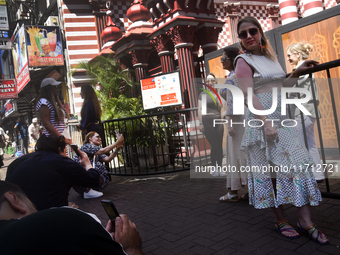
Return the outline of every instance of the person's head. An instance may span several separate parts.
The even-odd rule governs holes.
[[[39,96],[37,102],[42,98],[44,98],[48,100],[51,104],[54,110],[54,112],[56,112],[55,116],[55,120],[59,122],[63,120],[65,118],[63,110],[66,112],[59,98],[59,91],[61,86],[61,82],[59,82],[52,78],[45,78],[41,83]]]
[[[307,59],[310,57],[310,52],[313,50],[313,46],[307,43],[301,42],[297,43],[295,43],[288,46],[286,50],[287,56],[287,60],[292,66],[296,66],[298,63]]]
[[[37,118],[33,118],[32,121],[32,122],[35,126],[36,124],[37,126],[38,120]]]
[[[5,220],[21,218],[30,214],[37,212],[36,208],[33,204],[27,197],[21,189],[16,185],[9,182],[0,180],[0,220]]]
[[[228,48],[224,48],[223,54],[221,58],[221,62],[223,66],[223,69],[230,71],[234,70],[234,61],[236,57],[239,53],[239,49],[235,47],[226,47]]]
[[[9,134],[9,130],[6,130],[6,134]]]
[[[96,132],[94,131],[92,131],[88,133],[85,138],[84,143],[84,144],[88,143],[98,146],[102,145],[101,144],[101,139],[100,135]]]
[[[21,115],[18,119],[18,121],[25,122],[25,118],[24,115]]]
[[[263,30],[259,22],[256,18],[248,16],[240,20],[237,25],[237,30],[238,36],[240,40],[240,48],[242,52],[249,52],[256,55],[260,55],[262,54],[269,58],[273,60],[277,59],[276,55],[271,46],[268,40],[264,34]]]
[[[209,73],[206,78],[206,83],[214,88],[217,83],[217,78],[215,74],[213,73]]]
[[[37,141],[36,146],[36,151],[48,151],[56,153],[65,156],[66,145],[66,141],[64,136],[61,136],[57,137],[51,136],[47,137],[46,135],[41,135]]]
[[[87,84],[81,87],[81,96],[84,100],[84,102],[83,106],[88,101],[92,101],[95,109],[97,119],[100,120],[102,112],[97,95],[92,86]],[[83,115],[83,107],[81,111]]]

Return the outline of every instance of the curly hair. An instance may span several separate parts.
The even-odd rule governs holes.
[[[82,105],[81,113],[83,116],[83,111],[85,103],[88,101],[92,101],[94,106],[95,110],[96,119],[100,120],[101,119],[102,111],[99,102],[98,98],[92,86],[87,84],[88,85],[83,85],[81,88],[81,93],[83,94],[84,98],[83,107]]]
[[[90,143],[90,138],[91,138],[96,134],[98,133],[94,131],[92,131],[87,134],[83,143],[84,144]]]
[[[300,53],[301,55],[302,60],[305,60],[309,58],[310,54],[313,50],[313,46],[311,44],[303,42],[298,42],[300,43],[295,43],[288,46],[286,50],[286,51],[290,50],[291,52],[291,53],[295,54]]]

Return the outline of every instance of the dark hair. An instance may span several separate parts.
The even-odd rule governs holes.
[[[44,133],[43,135],[39,136],[41,137],[37,140],[36,147],[36,151],[50,151],[59,154],[59,149],[60,147],[61,151],[64,151],[66,144],[65,137],[63,136],[56,137],[52,136],[47,137]]]
[[[239,53],[239,49],[235,47],[227,47],[223,49],[225,54],[229,59],[230,57],[233,64],[233,68],[234,66],[234,61],[236,57]]]
[[[98,98],[96,93],[91,85],[86,84],[81,87],[81,92],[83,93],[84,99],[83,105],[81,110],[81,114],[83,115],[83,111],[84,105],[87,101],[92,101],[93,104],[95,109],[95,116],[97,120],[100,120],[101,118],[102,111],[99,103]]]
[[[1,181],[0,179],[0,209],[4,199],[4,194],[7,192],[12,192],[16,194],[20,199],[22,199],[26,198],[26,196],[24,192],[22,191],[20,187],[12,183],[5,181]]]
[[[52,106],[55,113],[55,120],[59,122],[64,120],[64,113],[66,113],[66,117],[69,118],[69,117],[58,96],[55,96],[52,91],[52,88],[56,86],[52,85],[48,85],[42,88],[41,88],[37,101],[38,103],[41,98],[44,98],[49,101]]]
[[[257,27],[258,28],[261,35],[261,41],[263,47],[264,45],[263,54],[263,55],[270,59],[274,61],[277,60],[277,57],[270,43],[264,34],[263,30],[260,23],[259,22],[256,18],[249,16],[247,16],[239,21],[237,24],[237,33],[239,33],[240,26],[244,23],[251,23]],[[242,43],[240,41],[240,46],[241,50],[245,50],[243,47]]]
[[[94,131],[90,131],[92,132],[89,132],[86,136],[84,141],[83,144],[90,143],[90,138],[91,138],[96,134],[98,133]]]

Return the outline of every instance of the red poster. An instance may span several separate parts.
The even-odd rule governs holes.
[[[0,99],[6,99],[17,98],[17,90],[15,82],[15,80],[0,80]]]
[[[21,93],[20,92],[26,85],[30,80],[28,64],[26,63],[22,70],[19,74],[17,78],[17,93]]]

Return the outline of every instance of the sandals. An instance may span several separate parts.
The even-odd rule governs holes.
[[[239,202],[239,199],[237,194],[233,194],[233,195],[228,192],[225,196],[220,197],[219,200],[221,202]]]
[[[276,230],[283,236],[290,239],[295,239],[299,237],[299,235],[295,236],[288,236],[283,234],[282,232],[290,232],[297,231],[293,228],[283,228],[284,226],[289,225],[290,225],[288,221],[284,222],[283,222],[279,224],[276,221],[275,226]]]
[[[300,230],[305,233],[316,243],[321,244],[319,245],[324,245],[329,244],[329,241],[325,242],[321,242],[318,240],[319,236],[322,240],[322,232],[316,228],[317,226],[313,223],[311,227],[304,229],[299,221],[298,222],[298,226],[299,230]],[[314,233],[317,229],[318,233],[315,239],[313,236],[313,233]]]

